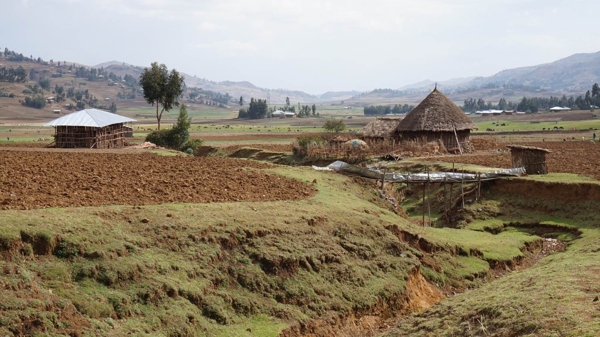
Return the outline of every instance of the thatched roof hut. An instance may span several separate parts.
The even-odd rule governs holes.
[[[401,119],[396,118],[392,118],[380,117],[372,121],[356,133],[363,139],[368,139],[372,140],[379,139],[386,139],[394,137],[394,133],[399,124]]]
[[[552,152],[549,150],[532,146],[514,145],[510,145],[506,146],[511,150],[512,163],[512,167],[524,167],[527,174],[548,174],[548,171],[546,161],[546,154]]]
[[[396,133],[399,140],[409,141],[428,142],[440,141],[448,150],[459,148],[470,148],[468,143],[470,134],[470,130],[478,128],[465,113],[455,104],[442,93],[436,87],[425,99],[402,120],[396,129]]]

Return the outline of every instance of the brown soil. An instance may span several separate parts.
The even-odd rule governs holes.
[[[53,207],[113,205],[117,204],[136,205],[181,202],[218,202],[296,200],[314,195],[317,189],[299,181],[262,171],[274,166],[257,162],[224,158],[206,158],[177,156],[165,157],[152,154],[118,154],[86,152],[14,151],[0,151],[0,209],[25,209]]]
[[[369,313],[353,314],[341,317],[334,313],[330,315],[292,326],[281,332],[277,337],[319,337],[323,336],[346,337],[364,337],[377,336],[395,326],[399,316],[424,311],[445,298],[439,290],[427,282],[417,268],[410,273],[406,282],[406,290],[403,296],[389,303],[381,303]]]
[[[549,172],[554,173],[569,173],[589,176],[594,178],[600,180],[600,143],[589,140],[585,141],[577,141],[539,142],[531,142],[523,143],[523,145],[529,145],[548,149],[553,151],[547,155],[547,163]],[[508,168],[512,167],[510,151],[502,149],[504,151],[483,152],[477,152],[471,155],[457,156],[450,156],[423,158],[424,161],[441,161],[480,165],[489,167],[504,168]]]

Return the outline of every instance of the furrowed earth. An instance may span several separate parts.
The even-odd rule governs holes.
[[[312,195],[316,192],[314,188],[300,181],[265,172],[271,165],[254,161],[219,158],[185,157],[179,156],[160,156],[146,154],[72,153],[17,151],[2,151],[0,166],[0,208],[5,209],[27,209],[51,207],[71,207],[113,205],[141,205],[180,202],[195,203],[212,202],[298,200]]]
[[[546,157],[549,172],[557,172],[568,173],[587,176],[600,181],[600,143],[589,140],[586,141],[576,140],[565,141],[527,142],[527,146],[533,146],[547,149],[551,151]],[[508,168],[512,167],[512,163],[510,151],[504,146],[510,143],[503,141],[492,151],[483,151],[458,157],[452,156],[425,158],[426,161],[441,161],[479,165],[489,167],[504,168]]]

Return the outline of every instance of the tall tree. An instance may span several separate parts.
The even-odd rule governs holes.
[[[140,77],[140,83],[143,89],[144,97],[149,104],[156,105],[156,114],[158,130],[160,130],[162,116],[165,111],[169,111],[174,107],[179,106],[178,98],[183,92],[183,88],[184,78],[174,68],[170,73],[164,64],[158,65],[158,62],[153,62],[150,68],[145,68]],[[163,107],[159,111],[159,105]]]
[[[506,100],[504,99],[506,98],[502,98],[499,100],[498,107],[500,110],[504,110],[508,108],[507,107],[508,105]]]
[[[596,97],[596,96],[600,95],[600,88],[598,84],[599,83],[595,83],[592,88],[592,97]]]
[[[290,101],[289,97],[286,97],[286,106],[290,107],[288,106],[290,106]]]
[[[243,106],[244,103],[243,96],[240,96],[239,101],[239,105],[242,106]]]
[[[316,116],[316,106],[314,103],[312,106],[312,115],[313,117]]]
[[[115,102],[112,102],[111,106],[110,107],[110,112],[114,114],[116,114],[117,110],[117,107]]]

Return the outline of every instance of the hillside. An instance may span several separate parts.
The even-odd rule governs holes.
[[[590,89],[590,83],[600,82],[600,52],[584,54],[576,54],[552,63],[504,70],[492,76],[457,78],[437,82],[438,87],[453,101],[458,102],[471,98],[482,98],[487,101],[497,102],[501,98],[515,102],[525,97],[576,96]],[[24,110],[18,101],[26,99],[28,87],[41,77],[50,78],[52,87],[63,86],[66,90],[70,87],[85,91],[106,104],[94,104],[101,108],[107,108],[114,100],[119,100],[121,106],[131,109],[144,109],[148,107],[134,83],[122,83],[126,75],[134,80],[138,79],[144,68],[118,61],[110,61],[91,67],[83,66],[77,63],[63,62],[61,66],[47,62],[31,62],[21,56],[20,60],[10,60],[5,56],[0,56],[0,68],[15,68],[22,67],[27,74],[33,70],[39,72],[35,80],[30,75],[26,82],[18,83],[0,82],[0,115],[29,119],[36,119],[40,111]],[[251,98],[269,98],[270,104],[282,104],[289,96],[290,102],[339,102],[344,101],[344,105],[361,106],[380,104],[414,104],[420,102],[430,91],[435,82],[431,80],[427,80],[404,86],[397,90],[391,89],[378,89],[364,93],[356,91],[330,91],[318,96],[295,90],[261,88],[247,81],[228,81],[216,82],[181,72],[188,88],[201,88],[200,94],[196,99],[188,102],[207,106],[211,108],[230,106],[234,109],[241,95],[247,102]],[[96,69],[106,75],[104,78],[97,77],[93,78],[78,77],[74,70],[81,67],[88,69]],[[54,103],[44,108],[45,113],[64,108],[64,104],[76,105],[77,101],[68,96],[62,106]],[[114,74],[114,86],[110,86],[108,74]],[[1,93],[14,95],[13,99],[2,98]]]
[[[562,92],[570,92],[579,93],[589,89],[590,83],[595,83],[600,81],[600,52],[594,53],[583,53],[570,56],[551,63],[519,68],[504,70],[490,77],[476,78],[464,86],[471,86],[484,85],[490,83],[495,83],[536,87],[546,90],[550,90]]]
[[[119,112],[137,119],[152,118],[152,108],[144,99],[138,80],[144,68],[115,61],[108,62],[91,67],[65,61],[57,62],[42,60],[33,60],[11,51],[9,55],[0,55],[0,122],[43,122],[58,116],[53,112],[60,109],[60,115],[82,108],[95,108],[109,110],[113,107]],[[180,101],[187,104],[190,111],[196,115],[220,115],[230,116],[237,112],[237,98],[205,89],[201,90],[188,87]],[[18,72],[18,76],[11,75]],[[27,101],[34,102],[27,105]]]
[[[488,77],[460,78],[437,82],[437,86],[452,100],[459,102],[469,98],[482,98],[487,101],[497,102],[501,97],[509,101],[517,101],[524,97],[577,96],[583,94],[591,88],[591,84],[600,82],[600,52],[575,54],[551,63],[503,70],[496,74]],[[425,80],[396,89],[380,89],[358,95],[346,101],[352,105],[360,106],[372,104],[389,104],[418,103],[430,92],[436,82],[431,80]]]

